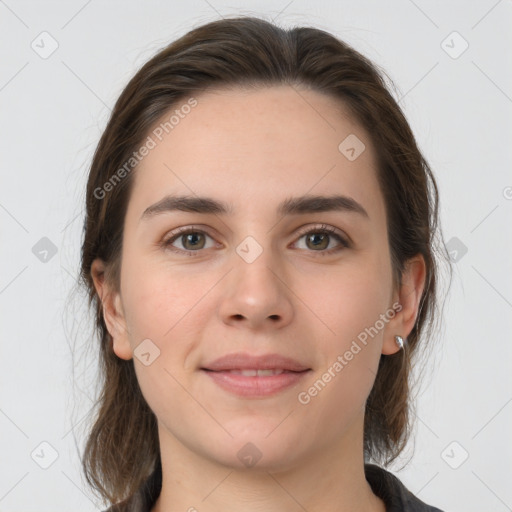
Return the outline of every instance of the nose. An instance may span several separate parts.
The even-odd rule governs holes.
[[[285,273],[282,266],[277,264],[271,253],[271,249],[265,249],[253,262],[246,261],[235,252],[233,256],[233,263],[234,267],[225,280],[219,312],[222,320],[225,324],[247,328],[252,330],[281,329],[290,323],[293,317],[294,311],[291,298],[293,297],[291,280]]]

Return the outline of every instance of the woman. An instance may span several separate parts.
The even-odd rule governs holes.
[[[439,511],[414,497],[395,476],[381,467],[395,459],[405,447],[410,431],[409,375],[414,357],[428,343],[428,329],[434,319],[437,266],[434,255],[438,215],[437,185],[405,118],[374,65],[349,46],[325,32],[312,28],[282,29],[258,18],[242,17],[216,21],[197,28],[165,48],[141,68],[122,93],[96,150],[88,178],[81,275],[95,309],[103,380],[97,415],[84,451],[83,468],[90,485],[117,511],[366,511]]]

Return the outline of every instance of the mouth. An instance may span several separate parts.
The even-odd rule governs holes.
[[[199,369],[218,386],[225,391],[238,396],[248,398],[262,398],[274,395],[298,384],[312,369],[295,360],[276,354],[269,354],[261,356],[253,356],[241,353],[236,353],[225,356],[216,360]]]

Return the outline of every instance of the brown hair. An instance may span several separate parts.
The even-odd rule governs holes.
[[[115,290],[119,290],[123,224],[132,186],[132,171],[99,200],[97,191],[107,183],[140,146],[156,122],[180,101],[213,87],[247,86],[257,88],[275,85],[304,86],[339,99],[370,135],[377,153],[379,183],[385,200],[390,251],[395,286],[399,285],[401,274],[408,259],[421,253],[426,263],[426,282],[416,323],[406,342],[405,349],[391,356],[382,355],[374,385],[366,404],[364,431],[364,459],[388,464],[403,450],[410,435],[410,382],[411,362],[418,348],[421,333],[430,332],[436,318],[436,286],[438,271],[434,250],[438,225],[438,190],[431,170],[423,157],[402,111],[386,87],[382,71],[350,46],[326,32],[315,28],[301,27],[285,30],[262,19],[251,17],[238,17],[214,21],[194,29],[159,52],[141,68],[128,84],[117,101],[94,155],[88,179],[86,195],[86,214],[81,259],[81,282],[88,291],[89,306],[95,305],[95,328],[99,336],[101,389],[95,421],[88,436],[83,455],[83,469],[89,484],[111,503],[130,498],[161,463],[156,419],[143,397],[138,384],[132,360],[126,361],[114,355],[112,341],[103,318],[101,301],[96,293],[90,267],[96,257],[107,263],[105,278]],[[423,335],[421,346],[433,338]]]

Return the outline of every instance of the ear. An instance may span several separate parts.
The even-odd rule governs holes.
[[[100,299],[103,306],[103,317],[108,330],[113,340],[113,350],[116,355],[121,358],[127,360],[131,359],[133,355],[129,340],[124,313],[122,306],[120,294],[112,289],[109,283],[106,282],[105,275],[106,266],[102,260],[98,258],[93,261],[91,268],[91,274],[97,294]]]
[[[419,311],[420,302],[425,285],[426,271],[426,265],[423,256],[419,254],[406,262],[404,270],[402,274],[402,283],[399,289],[394,292],[393,308],[395,311],[395,315],[386,325],[382,350],[382,354],[388,355],[396,353],[400,350],[395,341],[395,336],[400,335],[405,340],[414,327]]]

